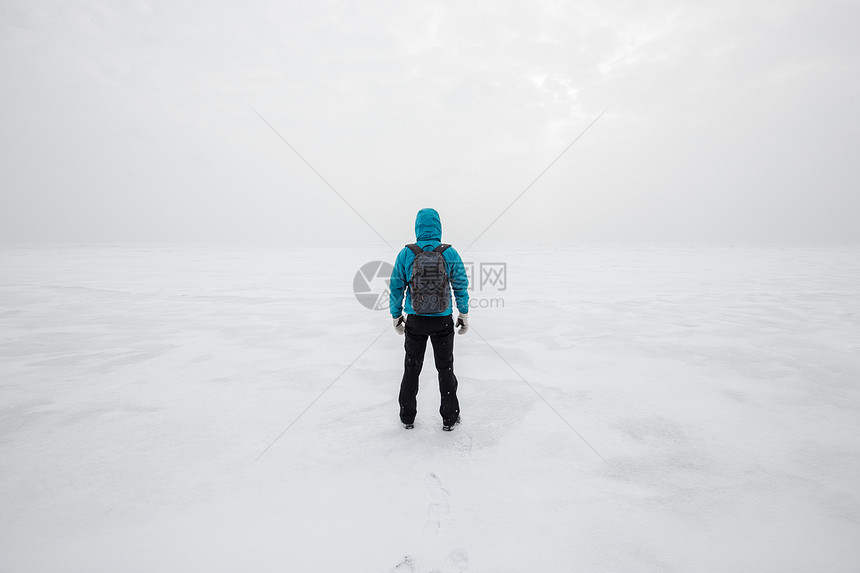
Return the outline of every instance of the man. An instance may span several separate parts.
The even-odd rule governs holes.
[[[462,260],[454,248],[441,243],[441,224],[439,214],[434,209],[426,208],[418,212],[415,224],[416,243],[408,245],[398,254],[390,280],[390,297],[389,304],[395,330],[401,335],[405,333],[405,366],[399,394],[400,418],[406,429],[413,428],[416,414],[419,376],[422,369],[428,336],[432,344],[441,397],[440,413],[445,431],[451,431],[460,420],[460,410],[457,394],[458,382],[453,370],[453,345],[455,325],[452,316],[451,291],[453,291],[459,315],[456,323],[459,335],[468,331],[468,280]],[[402,316],[404,292],[406,317]]]

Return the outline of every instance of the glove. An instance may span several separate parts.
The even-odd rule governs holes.
[[[461,335],[467,333],[469,328],[468,319],[468,313],[459,313],[455,326],[456,327],[461,327],[456,331]]]
[[[399,335],[403,335],[405,332],[405,319],[402,315],[398,317],[393,317],[393,325],[395,330]]]

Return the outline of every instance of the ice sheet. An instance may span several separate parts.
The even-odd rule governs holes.
[[[395,253],[377,247],[139,246],[6,247],[0,254],[0,571],[415,571],[857,571],[860,561],[860,249],[852,247],[517,246],[462,253],[465,260],[507,263],[507,287],[473,291],[473,299],[502,298],[504,306],[471,310],[473,331],[455,340],[463,425],[443,434],[431,358],[425,362],[416,428],[407,432],[398,424],[396,399],[404,351],[386,313],[367,310],[352,296],[353,275],[368,260],[393,260]],[[316,398],[320,399],[272,446],[272,442]]]

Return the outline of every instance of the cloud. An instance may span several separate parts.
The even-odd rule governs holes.
[[[603,108],[611,110],[494,228],[487,237],[571,238],[566,226],[580,229],[575,238],[656,239],[859,239],[844,214],[857,206],[852,193],[859,175],[849,158],[858,145],[857,41],[849,28],[859,9],[844,2],[605,2],[574,5],[560,2],[380,3],[212,2],[204,9],[194,2],[18,2],[0,6],[0,70],[9,83],[0,96],[2,135],[2,240],[37,238],[82,240],[335,238],[365,233],[363,225],[251,111],[256,108],[385,235],[430,200],[448,213],[449,227],[468,238],[472,227],[484,227]],[[815,213],[802,234],[796,229],[809,213]]]

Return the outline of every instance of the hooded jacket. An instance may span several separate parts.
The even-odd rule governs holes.
[[[404,247],[397,256],[390,280],[389,289],[390,293],[389,302],[390,312],[393,317],[399,317],[405,310],[405,314],[416,314],[412,306],[410,290],[408,284],[412,274],[412,266],[416,255],[408,248]],[[452,246],[442,253],[446,266],[458,311],[464,314],[469,310],[468,280],[463,263],[458,253]],[[430,207],[418,211],[415,223],[416,244],[426,251],[432,250],[441,244],[441,222],[438,212]],[[451,315],[453,305],[448,304],[448,310],[431,316],[444,316]],[[405,309],[403,302],[405,290]]]

